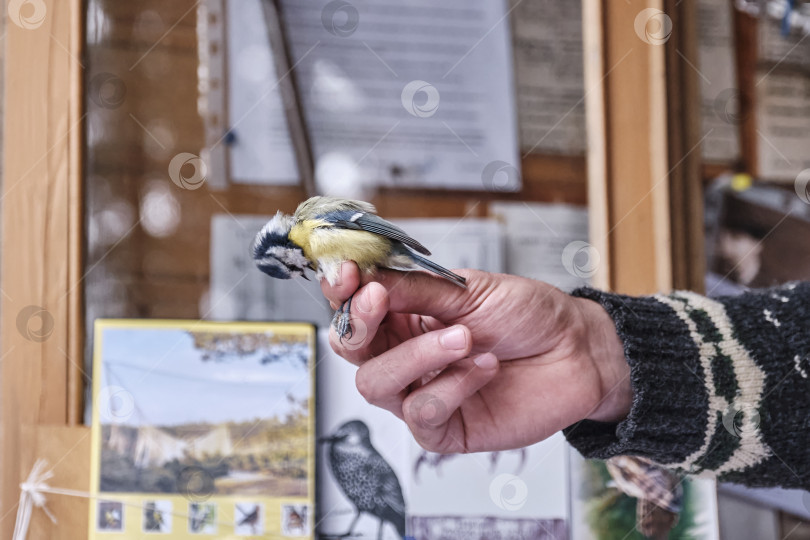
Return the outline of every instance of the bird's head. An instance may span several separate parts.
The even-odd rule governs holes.
[[[369,429],[365,423],[359,420],[353,420],[343,424],[330,436],[319,439],[320,442],[333,443],[343,443],[351,445],[371,446]]]
[[[304,272],[307,268],[312,269],[312,265],[305,255],[302,248],[291,241],[289,235],[294,221],[292,216],[278,212],[271,220],[267,222],[257,234],[251,248],[251,254],[258,268],[269,276],[280,279],[289,279],[297,275],[307,278]]]

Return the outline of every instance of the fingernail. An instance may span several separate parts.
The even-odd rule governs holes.
[[[460,327],[454,327],[442,334],[439,339],[441,345],[446,349],[453,350],[457,350],[465,348],[467,340],[465,330]]]
[[[498,363],[498,359],[494,355],[490,354],[482,354],[474,359],[474,363],[480,368],[485,370],[492,369],[496,367]]]

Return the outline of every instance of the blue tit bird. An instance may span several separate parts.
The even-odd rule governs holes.
[[[466,279],[419,255],[430,255],[430,251],[398,227],[376,215],[376,208],[367,202],[329,197],[315,196],[300,204],[292,216],[279,212],[258,232],[252,246],[252,256],[260,270],[274,278],[287,279],[297,276],[307,278],[304,272],[308,269],[315,271],[317,277],[325,279],[331,285],[336,284],[341,264],[345,261],[355,261],[362,272],[372,272],[377,268],[391,268],[410,269],[422,267],[466,289]],[[352,296],[336,312],[332,321],[340,339],[351,336],[352,331],[349,319]]]

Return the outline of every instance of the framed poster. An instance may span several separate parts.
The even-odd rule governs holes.
[[[315,359],[315,326],[303,323],[225,323],[166,320],[97,320],[95,325],[91,472],[90,539],[128,539],[165,535],[177,540],[216,536],[222,538],[313,538],[315,447],[314,371]]]

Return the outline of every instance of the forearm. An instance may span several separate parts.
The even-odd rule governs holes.
[[[564,430],[570,442],[587,457],[605,458],[622,454],[642,455],[674,469],[750,484],[807,487],[810,483],[810,452],[808,434],[810,411],[810,284],[798,284],[714,300],[691,293],[632,298],[582,288],[573,295],[598,301],[613,320],[630,370],[632,405],[626,418],[618,422],[583,421]]]

